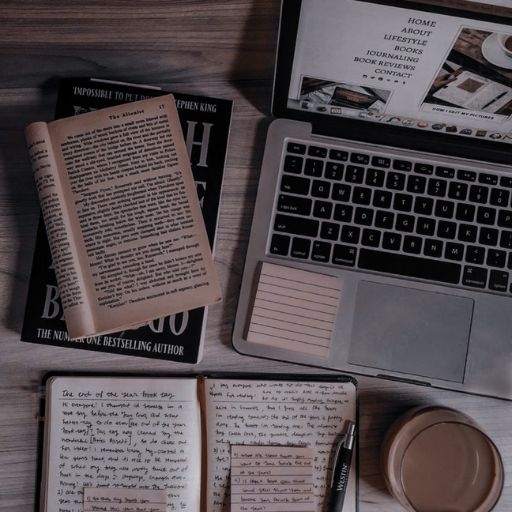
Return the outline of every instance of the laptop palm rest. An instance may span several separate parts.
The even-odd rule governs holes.
[[[464,379],[465,366],[473,311],[473,299],[453,296],[411,288],[361,281],[357,289],[355,313],[349,356],[349,363],[390,371],[462,383]],[[440,318],[448,321],[439,321]]]

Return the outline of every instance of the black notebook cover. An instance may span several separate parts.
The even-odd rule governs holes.
[[[195,364],[201,359],[207,308],[201,308],[155,320],[138,329],[74,340],[70,340],[67,332],[42,215],[39,222],[26,308],[21,337],[21,341],[164,359]],[[228,100],[173,93],[185,138],[210,244],[213,250],[217,224],[232,109],[232,102]],[[58,94],[56,112],[57,119],[119,104],[143,99],[168,93],[156,88],[84,78],[61,79]]]

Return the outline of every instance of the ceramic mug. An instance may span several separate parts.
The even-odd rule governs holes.
[[[512,34],[500,34],[498,37],[498,42],[502,50],[508,57],[512,58]]]

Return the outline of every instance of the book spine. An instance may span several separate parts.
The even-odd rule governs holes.
[[[47,123],[39,122],[30,125],[24,130],[44,221],[52,256],[52,262],[55,272],[65,315],[71,337],[74,337],[72,332],[80,333],[89,330],[94,324],[88,305],[85,282],[79,264],[79,257],[76,246],[73,242],[73,233],[72,224],[66,202],[66,195],[59,177],[59,170]]]

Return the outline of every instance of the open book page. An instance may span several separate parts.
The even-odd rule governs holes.
[[[176,108],[171,95],[118,106],[52,122],[48,126],[55,161],[54,180],[60,182],[74,243],[80,260],[73,265],[82,269],[85,282],[83,292],[94,317],[94,329],[80,325],[81,310],[64,307],[69,331],[72,338],[110,332],[140,325],[152,319],[220,301],[221,296]],[[61,266],[61,252],[52,252],[55,267]],[[45,219],[49,216],[45,209],[59,209],[63,204],[43,206]],[[35,143],[30,126],[27,131],[29,145]],[[58,280],[59,288],[64,289],[67,283]]]
[[[345,430],[347,420],[356,421],[356,389],[354,383],[283,381],[205,379],[205,399],[207,442],[207,512],[225,512],[229,510],[230,498],[229,488],[230,478],[230,453],[232,445],[290,445],[311,447],[314,451],[313,496],[313,510],[322,510],[328,496],[326,491],[330,481],[330,470],[336,442]],[[356,470],[355,454],[345,500],[344,512],[354,512],[356,508]]]
[[[199,492],[201,473],[201,451],[200,412],[195,379],[131,378],[100,378],[60,377],[50,380],[46,415],[47,433],[44,460],[45,481],[43,485],[42,512],[83,512],[84,487],[97,487],[143,489],[166,489],[168,503],[167,512],[179,511],[200,512]]]

